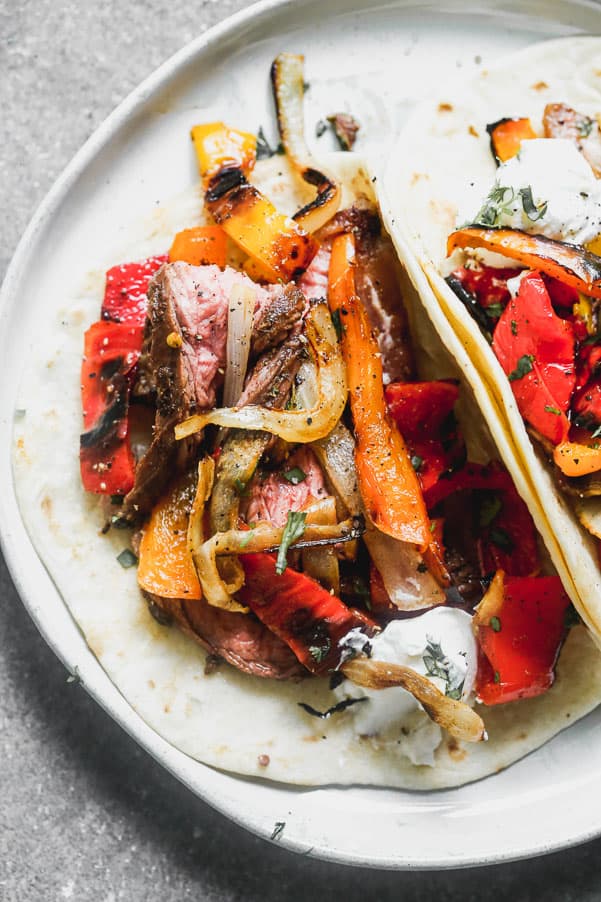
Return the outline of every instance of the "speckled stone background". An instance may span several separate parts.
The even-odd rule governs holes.
[[[389,873],[349,869],[295,856],[244,832],[210,809],[168,775],[119,729],[77,684],[67,684],[67,672],[42,641],[21,604],[0,557],[0,899],[90,902],[199,899],[220,902],[239,900],[401,900],[408,902],[486,901],[601,900],[601,840],[548,858],[479,870],[441,873]],[[1,0],[0,5],[0,169],[2,209],[0,220],[0,268],[2,276],[22,231],[46,191],[80,145],[113,108],[146,75],[183,44],[247,3],[242,0],[104,0],[100,2],[53,0]],[[369,830],[369,823],[356,823],[356,831]]]

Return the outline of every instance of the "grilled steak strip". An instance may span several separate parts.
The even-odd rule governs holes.
[[[227,435],[218,461],[215,480],[210,502],[210,524],[212,532],[223,532],[235,526],[238,518],[240,491],[250,480],[261,458],[272,440],[272,436],[267,432],[248,430],[234,430]],[[249,377],[238,407],[250,403],[259,403],[274,409],[282,409],[287,401],[292,384],[306,351],[305,341],[300,335],[290,336],[280,347],[268,352],[260,358]]]
[[[195,455],[199,440],[196,436],[177,444],[173,432],[175,425],[199,410],[214,406],[225,360],[228,297],[233,285],[245,278],[232,270],[222,273],[214,267],[194,267],[181,263],[163,265],[149,285],[147,318],[142,359],[140,392],[141,396],[155,395],[156,411],[153,441],[137,467],[134,486],[125,499],[121,514],[125,521],[134,522],[150,511],[173,472],[186,470]],[[264,352],[298,326],[305,307],[305,300],[301,291],[293,286],[266,288],[256,286],[258,303],[255,315],[254,353]],[[259,370],[277,397],[278,381],[286,382],[285,370],[296,352],[286,345],[285,356],[275,353],[263,361]],[[248,388],[249,399],[264,390],[261,383]]]
[[[306,301],[303,292],[293,284],[288,284],[283,289],[281,294],[275,297],[272,303],[263,308],[255,319],[250,349],[251,357],[255,358],[263,352],[280,344],[300,321],[306,305]]]
[[[307,673],[289,647],[251,614],[234,613],[210,606],[204,601],[191,601],[183,599],[169,599],[144,592],[152,615],[163,625],[174,623],[185,633],[193,638],[204,648],[212,654],[217,655],[244,673],[256,676],[281,680],[302,678]]]

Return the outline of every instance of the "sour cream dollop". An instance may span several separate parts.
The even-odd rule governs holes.
[[[458,609],[438,607],[416,618],[393,621],[379,634],[370,640],[372,659],[404,665],[425,676],[444,693],[451,692],[463,701],[469,701],[473,692],[477,668],[477,648],[472,629],[472,617]],[[377,737],[378,741],[397,744],[400,752],[416,765],[434,765],[434,753],[442,738],[442,729],[432,722],[412,695],[402,688],[396,687],[380,690],[365,689],[345,680],[335,691],[338,699],[366,697],[367,701],[352,706],[349,710],[354,716],[354,727],[357,734]],[[354,629],[340,641],[340,645],[357,653],[365,647],[365,635]],[[432,675],[434,670],[441,675]]]
[[[513,228],[577,244],[584,244],[601,234],[601,180],[596,179],[590,165],[572,141],[563,139],[533,139],[522,142],[519,154],[498,167],[494,184],[486,196],[482,195],[483,186],[474,186],[480,201],[472,195],[467,209],[461,211],[460,217],[461,223],[482,221],[482,211],[497,212],[491,225]]]

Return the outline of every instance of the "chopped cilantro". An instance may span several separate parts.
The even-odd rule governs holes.
[[[512,553],[514,546],[514,542],[506,531],[500,527],[493,527],[490,531],[490,538],[492,542],[500,548],[508,553]]]
[[[279,840],[282,835],[286,825],[286,822],[276,822],[273,830],[271,836],[271,840]]]
[[[518,359],[516,368],[508,375],[509,381],[515,381],[524,377],[528,373],[532,371],[534,358],[533,355],[524,355]]]
[[[511,331],[512,335],[517,336],[518,332],[517,323],[517,321],[513,320],[512,319],[510,323],[511,329]]]
[[[422,466],[423,462],[423,458],[418,455],[411,456],[411,464],[413,468],[416,472],[419,472]]]
[[[291,544],[302,536],[305,530],[306,513],[300,512],[289,511],[279,547],[275,569],[277,574],[281,575],[285,572],[287,565],[287,553]]]
[[[545,405],[544,410],[547,412],[557,416],[561,415],[561,411],[557,408],[553,406],[549,405]]]
[[[479,524],[481,528],[485,528],[489,526],[501,511],[502,507],[502,502],[498,496],[494,495],[485,497],[480,505],[479,518]]]
[[[503,314],[504,306],[500,303],[493,303],[486,307],[486,313],[492,318],[497,319]]]
[[[432,637],[427,636],[427,643],[425,653],[423,657],[423,662],[429,675],[442,679],[445,683],[445,695],[458,701],[461,697],[464,684],[464,675],[454,662],[449,659],[444,653],[440,644],[435,642]]]
[[[501,628],[501,624],[500,619],[496,616],[494,616],[490,618],[490,625],[494,632],[500,632]]]
[[[238,495],[242,497],[247,496],[249,493],[248,483],[247,483],[237,477],[234,481],[234,486]]]
[[[319,138],[327,131],[328,125],[322,118],[316,124],[315,131],[316,137]]]
[[[521,198],[524,211],[529,219],[533,222],[535,222],[539,220],[546,214],[548,205],[547,202],[543,202],[537,205],[534,203],[531,186],[520,189],[519,194]]]
[[[127,569],[137,564],[138,560],[137,556],[130,549],[126,548],[127,549],[122,550],[120,554],[116,558],[120,565],[125,569]]]
[[[289,482],[293,485],[297,485],[306,480],[307,474],[299,467],[294,467],[283,474],[283,478]]]
[[[322,645],[313,645],[309,647],[309,651],[316,663],[321,663],[328,655],[331,649],[331,643],[329,638],[325,637]]]
[[[499,671],[495,671],[494,674],[494,682],[495,684],[499,684],[500,682],[500,675]]]

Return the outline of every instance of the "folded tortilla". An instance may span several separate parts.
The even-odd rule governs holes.
[[[130,541],[126,530],[99,534],[104,519],[99,500],[81,490],[78,455],[81,422],[79,374],[84,329],[98,318],[101,301],[101,278],[82,273],[82,291],[53,313],[54,327],[45,334],[23,377],[14,434],[14,473],[23,519],[39,555],[97,659],[135,711],[166,740],[195,759],[229,771],[297,785],[360,784],[426,790],[459,785],[494,773],[536,748],[595,707],[601,697],[601,657],[583,626],[573,629],[563,650],[554,687],[540,698],[491,708],[479,707],[489,735],[487,743],[462,744],[446,735],[435,755],[436,767],[413,766],[395,744],[356,736],[352,709],[323,721],[304,712],[299,701],[323,711],[336,702],[327,680],[311,677],[299,683],[284,683],[248,676],[225,664],[205,674],[205,652],[175,628],[160,626],[149,613],[136,582],[135,568],[123,569],[115,558]],[[470,360],[457,361],[463,350],[457,341],[429,321],[409,281],[404,287],[420,374],[424,378],[461,378],[459,413],[471,459],[482,462],[514,452],[501,429],[498,451],[477,405],[488,406],[485,416],[495,423],[499,417],[485,391],[472,389],[464,371]],[[165,251],[176,230],[199,223],[199,196],[194,190],[143,222],[119,255],[98,262],[100,267]],[[292,212],[305,200],[285,161],[281,157],[258,164],[253,181],[282,208]],[[356,155],[335,155],[327,163],[345,183],[344,206],[360,195],[372,197],[371,182]],[[517,489],[526,497],[529,486],[518,467]]]
[[[465,215],[466,200],[474,183],[487,191],[494,180],[496,169],[485,124],[507,117],[529,117],[537,130],[547,102],[563,102],[594,118],[601,110],[601,37],[579,37],[555,40],[528,47],[485,68],[473,79],[449,84],[440,95],[419,106],[406,123],[396,145],[381,189],[383,212],[398,249],[429,314],[441,320],[441,335],[446,328],[467,352],[477,371],[474,378],[489,395],[482,409],[490,425],[493,408],[497,412],[528,482],[528,491],[524,495],[557,570],[581,617],[601,645],[601,575],[596,540],[581,526],[577,514],[590,520],[600,535],[601,512],[598,498],[580,501],[576,512],[571,499],[557,488],[549,464],[530,439],[506,376],[474,320],[444,280],[447,236],[457,228],[457,218]],[[498,445],[507,468],[513,473],[511,460]],[[474,385],[473,377],[464,369],[465,377]]]

